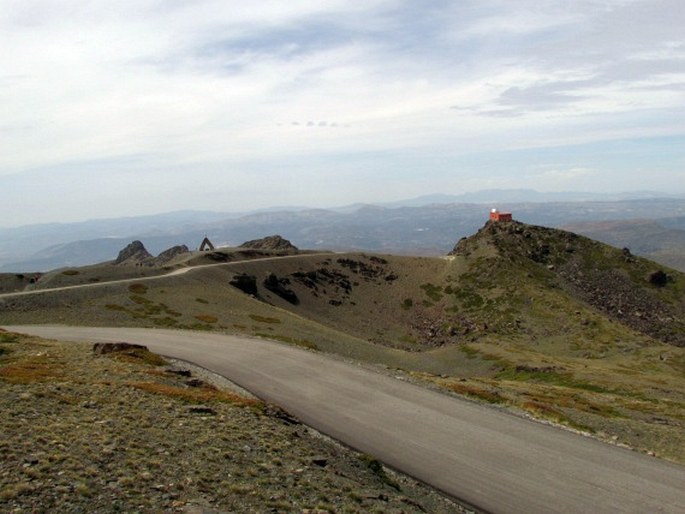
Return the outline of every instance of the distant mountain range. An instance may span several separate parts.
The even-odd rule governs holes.
[[[679,240],[679,231],[685,231],[685,197],[660,197],[650,192],[603,195],[588,193],[542,193],[526,190],[492,190],[460,195],[433,195],[378,205],[362,204],[326,209],[287,207],[259,210],[248,213],[225,213],[206,211],[179,211],[157,215],[84,221],[76,223],[34,225],[0,229],[0,271],[42,271],[68,266],[80,266],[114,259],[120,249],[133,240],[141,240],[150,251],[155,254],[175,245],[183,244],[195,249],[206,235],[217,245],[237,245],[244,241],[279,233],[300,248],[340,250],[354,250],[417,255],[438,255],[447,253],[457,239],[474,233],[486,221],[490,207],[513,211],[515,219],[531,224],[558,227],[590,222],[620,221],[629,226],[632,220],[649,220],[668,230],[653,230],[653,244],[646,253],[657,260],[661,249]],[[598,231],[594,236],[613,245],[611,231]],[[641,250],[633,244],[636,254]]]

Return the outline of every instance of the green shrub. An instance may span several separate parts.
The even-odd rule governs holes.
[[[427,283],[420,286],[421,288],[430,299],[436,302],[441,300],[443,296],[442,289],[441,287],[430,283]]]

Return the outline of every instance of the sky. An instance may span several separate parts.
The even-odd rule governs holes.
[[[603,192],[642,190],[685,193],[685,2],[681,0],[337,0],[116,0],[0,0],[0,227],[157,213],[185,209],[239,212],[273,206],[331,207],[360,202],[385,202],[435,193],[457,194],[491,188]]]

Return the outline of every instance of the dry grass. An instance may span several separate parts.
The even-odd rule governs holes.
[[[499,392],[475,386],[470,384],[458,383],[451,383],[446,387],[453,392],[472,398],[495,404],[506,403],[506,399]]]
[[[19,384],[30,384],[36,382],[43,382],[55,379],[60,376],[60,371],[53,365],[45,363],[28,360],[24,360],[11,365],[0,367],[0,379],[4,380],[10,383]]]
[[[211,387],[204,387],[192,388],[175,386],[154,382],[134,382],[127,385],[151,393],[179,399],[188,402],[196,403],[219,402],[226,402],[237,406],[258,408],[264,404],[261,401],[239,395],[228,391],[224,391]]]
[[[197,314],[199,315],[194,315],[194,318],[205,323],[212,324],[217,323],[218,319],[216,316],[207,314]]]
[[[115,352],[107,354],[107,357],[130,363],[139,364],[145,364],[149,366],[164,366],[168,364],[168,361],[159,355],[151,352],[145,349],[137,348],[133,348],[128,350],[119,352]]]
[[[253,314],[249,314],[249,318],[255,321],[260,323],[271,324],[280,324],[281,322],[282,321],[278,318],[272,317]]]
[[[148,289],[149,288],[145,285],[141,283],[134,283],[128,286],[129,293],[130,292],[136,294],[143,294],[147,293]]]

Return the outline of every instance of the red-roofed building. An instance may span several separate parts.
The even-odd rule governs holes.
[[[492,209],[490,213],[490,220],[501,222],[512,221],[512,213],[508,212],[500,212],[496,209]]]

